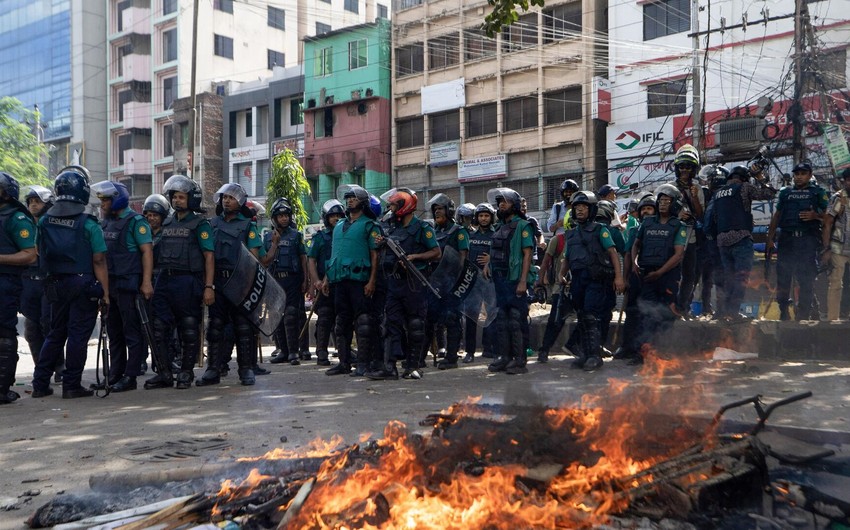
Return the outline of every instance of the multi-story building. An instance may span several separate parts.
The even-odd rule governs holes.
[[[479,28],[489,7],[486,1],[440,0],[433,1],[403,0],[394,14],[393,117],[393,185],[408,186],[421,192],[427,198],[437,192],[445,192],[458,203],[485,201],[486,190],[499,184],[512,187],[528,199],[530,212],[548,209],[558,197],[557,186],[566,178],[574,178],[588,188],[596,188],[597,181],[605,180],[605,159],[597,156],[605,140],[602,122],[593,118],[591,88],[594,77],[606,73],[606,3],[600,0],[547,0],[545,8],[533,8],[495,38],[488,38]]]
[[[41,122],[37,132],[48,146],[50,175],[54,175],[62,166],[75,162],[87,165],[95,178],[103,179],[106,169],[105,83],[105,10],[103,4],[81,0],[7,0],[0,3],[0,72],[0,95],[18,98],[29,110],[38,105]]]
[[[195,92],[225,95],[228,81],[245,82],[270,76],[274,67],[299,65],[302,53],[300,48],[303,37],[362,22],[377,15],[380,6],[369,0],[272,0],[261,2],[237,2],[233,0],[214,0],[199,3],[197,34],[194,44],[197,50],[193,58],[193,0],[107,0],[107,60],[108,171],[111,178],[127,182],[135,197],[142,197],[161,188],[163,181],[176,171],[187,171],[187,161],[175,151],[175,135],[188,135],[188,123],[175,123],[173,104],[176,99],[190,96],[192,63],[194,59],[196,71]],[[203,183],[203,168],[210,166],[196,157],[192,162],[191,175]],[[196,131],[194,153],[199,153],[201,112],[194,112]]]
[[[389,188],[391,164],[390,73],[391,33],[389,20],[380,18],[373,22],[338,30],[326,34],[305,39],[305,83],[304,96],[305,170],[319,206],[334,197],[338,185],[344,183],[359,184],[378,196]]]
[[[612,3],[609,8],[611,116],[606,145],[611,183],[623,189],[637,182],[642,189],[652,189],[662,181],[671,179],[670,154],[684,142],[701,145],[705,161],[729,163],[748,161],[762,145],[779,155],[778,164],[785,171],[792,169],[794,101],[799,101],[807,153],[824,177],[832,172],[819,128],[827,122],[840,123],[850,119],[850,99],[847,95],[848,45],[850,38],[850,15],[835,2],[807,1],[798,3],[807,10],[795,29],[795,1],[753,4],[724,0],[661,0],[642,3]],[[694,137],[693,114],[702,120],[702,138]],[[795,32],[801,35],[802,53],[795,52]]]

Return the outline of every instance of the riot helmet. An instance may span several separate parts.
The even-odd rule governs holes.
[[[635,198],[633,198],[628,201],[627,206],[627,211],[630,215],[631,214],[638,211],[638,200]]]
[[[496,211],[491,204],[486,202],[482,202],[476,206],[475,211],[475,218],[476,222],[480,224],[479,216],[483,213],[490,215],[490,225],[492,225],[495,220],[496,215]]]
[[[330,223],[329,218],[333,215],[337,215],[344,218],[345,213],[345,209],[341,202],[335,199],[330,199],[323,204],[321,211],[321,215],[323,223],[326,227],[330,228]]]
[[[698,151],[691,144],[685,144],[677,150],[673,163],[674,171],[677,178],[680,178],[682,169],[690,169],[690,176],[693,178],[697,177],[700,166],[700,157]]]
[[[578,221],[575,210],[576,205],[585,204],[588,208],[588,214],[584,221],[585,222],[594,220],[598,210],[598,200],[596,194],[590,191],[581,191],[574,193],[571,197],[571,218]]]
[[[677,217],[682,208],[683,204],[683,196],[680,190],[675,185],[667,183],[669,184],[663,184],[655,190],[656,202],[656,213],[661,212],[658,203],[663,195],[671,200],[669,214],[672,217]]]
[[[610,225],[613,222],[616,215],[616,205],[614,202],[607,200],[600,200],[597,205],[598,209],[595,218],[597,220],[602,220],[606,225]]]
[[[637,205],[638,216],[642,219],[643,215],[642,212],[645,207],[650,207],[654,210],[652,215],[657,215],[658,211],[656,197],[650,192],[644,192],[639,198]]]
[[[60,171],[54,182],[54,193],[57,200],[50,214],[62,217],[68,217],[78,215],[86,211],[89,205],[90,193],[90,179],[88,171],[83,166],[68,166]]]
[[[465,203],[457,208],[456,217],[456,222],[460,224],[464,224],[464,218],[468,218],[470,223],[474,221],[474,215],[475,205],[471,203]]]
[[[427,204],[427,208],[431,213],[433,218],[435,218],[434,213],[437,207],[441,207],[444,209],[445,215],[448,220],[453,220],[455,213],[455,202],[443,193],[437,193]]]
[[[572,179],[566,179],[561,183],[560,188],[560,193],[563,200],[567,200],[567,196],[579,191],[579,187],[576,181]]]
[[[128,207],[130,195],[127,187],[123,183],[110,181],[101,181],[93,184],[91,187],[98,199],[103,200],[107,199],[111,200],[110,209],[113,212],[118,212]]]
[[[236,211],[249,218],[253,216],[250,210],[246,205],[247,201],[247,192],[239,183],[224,183],[214,194],[213,198],[216,205],[216,214],[219,215],[224,212],[223,199],[225,195],[229,196],[236,200],[239,207]]]
[[[52,190],[44,186],[38,185],[30,185],[24,196],[24,202],[29,210],[31,199],[38,199],[42,204],[40,211],[34,212],[30,211],[31,214],[40,217],[55,203],[55,196]]]
[[[369,201],[370,194],[367,190],[360,186],[355,184],[342,184],[337,189],[337,198],[342,204],[346,205],[346,212],[349,213],[353,211],[361,211],[369,217],[373,215]],[[353,198],[357,199],[356,205],[352,207],[348,207],[348,198]]]
[[[162,194],[168,198],[169,202],[173,207],[173,194],[176,192],[186,193],[188,197],[187,206],[184,210],[190,210],[200,212],[204,211],[201,207],[202,199],[203,195],[200,187],[195,181],[184,175],[177,174],[170,177],[165,183],[163,187]],[[181,211],[180,209],[175,208],[176,210]]]
[[[289,217],[288,226],[292,226],[293,222],[293,210],[288,199],[281,197],[274,202],[271,208],[271,224],[276,228],[280,228],[277,219],[279,215],[288,215]]]
[[[171,211],[171,207],[167,199],[162,194],[152,194],[145,199],[142,213],[146,214],[150,212],[160,215],[163,219],[167,217]]]
[[[18,181],[11,174],[4,172],[0,172],[0,189],[4,192],[6,197],[11,200],[19,201],[20,193],[20,187]]]
[[[521,211],[521,195],[513,189],[504,187],[488,189],[487,196],[487,200],[496,210],[497,215],[500,219],[510,214],[520,215]],[[511,209],[509,213],[502,212],[499,206],[500,202],[511,202]]]
[[[406,188],[393,188],[381,195],[381,199],[388,204],[388,212],[391,206],[395,204],[396,208],[392,214],[397,220],[401,220],[406,215],[415,211],[418,203],[417,195],[412,189]]]
[[[741,165],[737,165],[732,168],[732,171],[728,171],[727,180],[735,179],[739,179],[743,182],[748,182],[750,175],[750,170],[745,166]]]

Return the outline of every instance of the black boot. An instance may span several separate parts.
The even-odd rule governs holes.
[[[0,338],[0,404],[5,404],[10,403],[18,399],[19,395],[9,389],[14,384],[18,358],[17,349],[17,338]]]
[[[527,365],[527,355],[521,355],[509,362],[505,369],[505,373],[513,375],[524,374],[528,372]]]
[[[396,380],[400,377],[395,362],[388,362],[383,364],[383,366],[377,370],[370,371],[365,374],[366,377],[372,380]]]
[[[599,319],[592,315],[584,315],[582,319],[583,330],[582,337],[582,351],[586,359],[582,367],[585,371],[590,372],[597,370],[602,366],[603,362],[601,356],[601,328]]]
[[[488,365],[488,370],[491,372],[501,372],[505,371],[508,364],[509,364],[509,359],[506,357],[501,355],[496,357],[494,361]]]
[[[208,344],[207,351],[207,366],[202,376],[195,381],[196,386],[209,386],[219,384],[221,375],[219,367],[220,351],[222,348],[222,343],[218,342],[213,342]]]

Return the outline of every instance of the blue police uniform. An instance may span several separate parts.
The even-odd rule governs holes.
[[[461,338],[461,320],[460,307],[448,306],[445,300],[439,299],[429,293],[425,332],[425,339],[420,356],[420,361],[424,361],[428,349],[430,337],[434,336],[435,328],[445,327],[446,333],[446,350],[445,359],[437,365],[442,369],[456,367]],[[443,251],[448,245],[460,252],[469,250],[469,232],[460,225],[449,219],[444,226],[436,226],[434,231],[437,242]]]
[[[49,387],[50,378],[65,349],[65,369],[62,375],[63,396],[74,397],[87,394],[80,383],[87,356],[87,343],[92,334],[98,314],[98,301],[103,295],[103,288],[94,277],[93,258],[95,254],[105,253],[107,249],[101,228],[95,218],[85,213],[70,215],[56,215],[56,205],[39,220],[39,252],[48,275],[45,284],[45,293],[50,305],[51,319],[50,329],[40,353],[33,377],[33,397],[45,396],[52,392]],[[57,207],[64,201],[58,200]]]
[[[280,238],[276,248],[272,248],[272,232],[267,232],[262,239],[266,252],[274,254],[274,258],[268,267],[270,273],[284,290],[286,295],[286,306],[284,310],[284,317],[275,332],[275,339],[282,349],[285,343],[289,356],[285,359],[296,365],[299,359],[307,361],[310,357],[309,348],[302,348],[300,332],[305,310],[303,287],[306,273],[303,269],[301,257],[306,256],[302,234],[290,225],[282,229],[277,229],[280,233]],[[272,362],[279,362],[276,357]]]
[[[478,258],[485,254],[490,254],[491,250],[492,240],[495,229],[492,224],[485,230],[480,227],[469,233],[469,249],[468,260],[472,263],[478,265]],[[466,354],[464,362],[472,362],[474,354],[477,348],[477,331],[478,321],[468,317],[464,317],[465,326],[464,333],[464,347]],[[492,337],[495,328],[491,326],[486,326],[482,332],[482,346],[485,354],[492,356]]]
[[[14,401],[20,396],[9,389],[14,383],[18,358],[17,349],[17,313],[20,306],[22,287],[21,275],[27,266],[9,265],[0,265],[0,404]],[[22,250],[34,248],[36,232],[35,226],[29,213],[24,213],[16,204],[6,204],[0,207],[0,255],[13,255]]]
[[[795,278],[799,288],[795,316],[797,320],[819,319],[819,315],[812,314],[814,289],[814,282],[817,275],[817,259],[821,244],[821,224],[820,220],[802,221],[799,216],[802,211],[824,212],[828,205],[828,194],[824,189],[810,182],[806,187],[800,189],[793,187],[785,187],[780,190],[776,207],[779,217],[778,227],[780,231],[778,242],[777,285],[776,295],[782,319],[788,319],[788,308],[792,301],[790,295],[791,280]]]
[[[328,295],[320,294],[314,302],[314,307],[317,318],[315,335],[316,341],[317,364],[325,366],[329,364],[328,357],[328,348],[336,316],[335,306],[333,302],[334,296],[334,286],[330,284]],[[327,227],[314,235],[308,244],[307,257],[315,260],[319,280],[323,280],[326,275],[327,263],[331,257],[333,241],[333,230]]]
[[[40,259],[35,262],[28,266],[22,274],[22,286],[20,306],[20,312],[25,316],[24,331],[24,336],[33,358],[36,363],[48,331],[50,318],[49,305],[44,294],[44,284],[46,273]],[[64,369],[64,356],[59,362],[55,370],[59,377]]]
[[[724,287],[718,307],[721,316],[737,315],[745,294],[746,286],[753,263],[753,242],[750,234],[732,245],[716,246],[724,272]],[[712,228],[718,234],[735,231],[753,233],[753,220],[751,212],[744,207],[741,191],[742,183],[735,183],[723,187],[717,191],[712,202]]]

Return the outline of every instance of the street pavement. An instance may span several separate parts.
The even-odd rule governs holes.
[[[712,361],[710,345],[707,352],[634,368],[610,359],[594,374],[570,368],[571,356],[553,355],[547,365],[529,361],[529,374],[517,376],[488,373],[484,358],[447,372],[428,367],[423,380],[373,381],[345,376],[329,377],[312,360],[299,366],[264,364],[273,374],[258,377],[256,387],[240,387],[234,369],[221,385],[185,390],[143,390],[141,378],[138,390],[99,398],[62,400],[60,387],[53,397],[31,399],[32,359],[22,353],[16,389],[23,397],[16,403],[0,407],[3,428],[0,437],[0,502],[36,489],[41,493],[18,509],[0,513],[0,530],[23,528],[25,518],[59,492],[87,492],[89,475],[107,472],[132,473],[200,466],[244,456],[259,456],[274,448],[300,449],[316,438],[329,439],[338,433],[348,443],[356,443],[364,433],[379,438],[388,420],[400,420],[416,431],[427,432],[417,422],[471,396],[480,397],[482,403],[580,406],[584,397],[603,407],[622,407],[636,410],[644,403],[656,413],[677,417],[683,415],[710,418],[721,405],[760,394],[766,404],[806,391],[814,392],[811,398],[776,409],[767,424],[827,445],[842,453],[850,452],[850,391],[850,360],[802,360],[769,356],[745,360]],[[140,443],[221,436],[230,449],[205,453],[198,457],[150,463],[128,453]],[[753,406],[730,410],[724,418],[737,424],[727,428],[745,430],[757,422]],[[84,383],[94,382],[96,342],[91,341]],[[621,382],[631,394],[620,394]],[[266,360],[272,348],[265,348]]]

